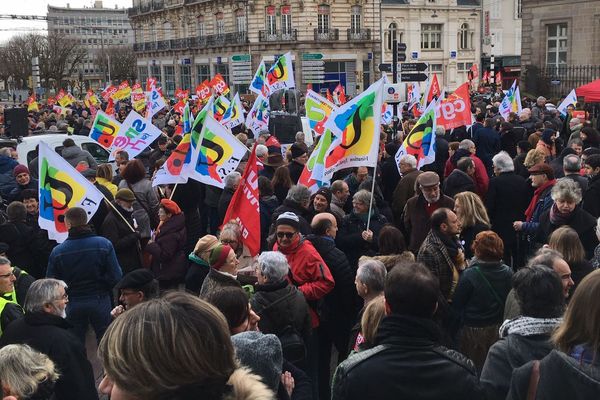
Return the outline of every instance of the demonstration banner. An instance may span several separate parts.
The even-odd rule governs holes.
[[[283,89],[290,89],[295,88],[295,81],[293,73],[291,52],[288,52],[280,57],[271,67],[267,73],[266,79],[271,93]]]
[[[114,118],[101,111],[97,111],[94,121],[90,130],[89,137],[93,139],[106,149],[110,149],[114,140],[117,136],[122,125]]]
[[[268,98],[269,92],[269,88],[266,82],[266,69],[264,61],[261,62],[257,70],[249,87],[250,90],[258,95],[262,95]]]
[[[566,115],[568,106],[573,105],[573,106],[577,104],[577,97],[575,89],[572,89],[571,91],[559,105],[557,109],[562,115]]]
[[[111,100],[116,92],[117,92],[118,88],[112,85],[110,85],[104,89],[101,93],[101,97],[107,102],[109,101],[110,98]]]
[[[264,130],[268,130],[270,106],[269,105],[269,99],[261,95],[258,95],[251,109],[246,116],[246,120],[245,124],[248,129],[251,130],[255,138],[257,137],[260,132]]]
[[[114,161],[114,151],[118,149],[127,152],[131,160],[140,153],[161,135],[161,130],[154,126],[149,119],[145,119],[135,111],[131,111],[122,124],[120,129],[112,144],[109,161]]]
[[[220,96],[214,100],[213,107],[213,113],[214,119],[218,120],[216,121],[221,121],[223,117],[230,105],[230,101],[224,96]]]
[[[125,80],[121,82],[121,83],[118,87],[116,92],[112,95],[112,98],[117,101],[129,99],[131,95],[131,89],[129,85],[128,81]]]
[[[398,169],[399,169],[400,159],[405,155],[409,154],[413,156],[417,159],[417,168],[419,169],[424,165],[430,164],[435,161],[435,139],[436,119],[435,112],[437,105],[434,100],[425,110],[396,153],[395,158]]]
[[[206,80],[196,86],[195,92],[199,99],[202,104],[205,104],[211,96],[211,92],[208,79]]]
[[[224,95],[224,96],[228,95],[230,91],[229,87],[224,79],[221,74],[217,73],[214,78],[210,81],[210,85],[213,89],[216,95],[219,96]]]
[[[236,93],[228,108],[224,114],[220,122],[223,126],[231,130],[233,128],[244,123],[244,114],[243,109],[239,95],[239,93]]]
[[[152,91],[147,92],[147,103],[146,118],[152,121],[152,117],[161,110],[167,106],[164,99],[160,94],[157,88],[154,85],[151,90]]]
[[[436,109],[436,124],[444,127],[445,130],[449,130],[461,126],[467,126],[472,125],[472,120],[471,105],[469,93],[469,83],[464,83],[455,90],[452,94],[438,102],[438,106]]]
[[[327,119],[333,110],[338,109],[335,105],[322,96],[312,90],[308,90],[306,94],[305,101],[306,116],[309,121],[310,128],[314,132],[314,136],[320,136],[325,132],[324,126]]]
[[[152,182],[152,186],[167,184],[171,184],[186,183],[188,179],[188,172],[192,154],[191,143],[191,134],[188,133],[184,135],[181,141],[154,176]]]

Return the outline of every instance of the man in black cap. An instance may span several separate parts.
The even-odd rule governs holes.
[[[169,156],[171,152],[168,149],[168,139],[165,135],[160,135],[157,140],[157,148],[151,151],[149,158],[149,166],[151,171],[153,170],[156,162],[157,161],[162,158],[165,157],[165,158]]]
[[[145,269],[138,269],[125,275],[115,287],[119,292],[119,300],[120,304],[111,311],[111,315],[114,319],[127,310],[145,301],[159,297],[159,289],[158,282],[150,271]]]
[[[290,150],[292,161],[288,166],[289,171],[291,180],[293,184],[297,184],[299,178],[302,173],[304,166],[308,160],[308,154],[306,150],[295,142],[290,148]]]

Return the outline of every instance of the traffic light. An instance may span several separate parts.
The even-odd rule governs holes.
[[[406,51],[407,47],[405,43],[398,43],[397,46],[397,61],[400,62],[405,62],[406,60]]]

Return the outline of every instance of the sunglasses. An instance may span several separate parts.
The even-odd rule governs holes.
[[[279,239],[283,239],[285,237],[288,239],[292,239],[292,237],[297,233],[293,232],[277,232],[277,234],[276,234]]]

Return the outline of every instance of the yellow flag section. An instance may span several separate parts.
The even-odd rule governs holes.
[[[38,221],[40,228],[48,231],[49,238],[62,243],[68,236],[68,231],[64,219],[64,215],[69,208],[80,207],[86,211],[89,220],[96,212],[103,197],[100,191],[65,160],[51,149],[46,143],[40,141],[39,148],[39,216]]]
[[[332,175],[338,170],[350,167],[365,166],[374,167],[377,163],[379,144],[384,79],[381,79],[374,83],[364,92],[349,102],[332,111],[325,125],[325,129],[329,129],[333,135],[333,139],[324,159],[324,179],[331,179]]]

